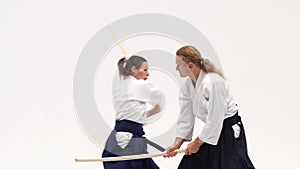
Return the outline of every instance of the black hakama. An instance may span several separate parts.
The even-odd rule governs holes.
[[[179,165],[178,169],[255,169],[251,161],[248,156],[247,149],[245,133],[243,125],[240,117],[237,112],[235,115],[231,117],[224,120],[222,129],[220,137],[218,141],[217,145],[213,145],[205,143],[202,145],[197,153],[190,155],[184,155]],[[240,128],[240,132],[239,136],[234,137],[234,131],[232,126],[237,123]]]
[[[147,154],[147,143],[146,138],[142,136],[145,134],[143,130],[142,124],[128,120],[117,120],[116,123],[114,130],[111,133],[106,143],[105,149],[103,152],[102,157],[113,157],[130,155]],[[134,160],[121,161],[113,162],[103,162],[104,166],[105,169],[159,169],[159,168],[150,157],[146,159]],[[121,147],[117,145],[117,141],[116,140],[115,135],[117,131],[129,132],[133,134],[133,136],[128,144],[125,148],[121,148]]]

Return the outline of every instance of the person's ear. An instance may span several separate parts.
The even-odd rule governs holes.
[[[131,73],[132,71],[133,75],[137,73],[138,69],[137,71],[137,68],[134,66],[131,67]]]

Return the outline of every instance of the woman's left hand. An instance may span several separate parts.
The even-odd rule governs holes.
[[[199,137],[197,137],[193,142],[189,143],[185,151],[186,156],[187,155],[191,155],[198,152],[200,148],[200,147],[204,142],[199,139]]]

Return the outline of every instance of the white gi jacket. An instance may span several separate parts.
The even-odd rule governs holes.
[[[114,107],[116,111],[116,120],[121,120],[126,119],[143,124],[148,123],[147,112],[155,106],[155,104],[159,104],[161,106],[161,110],[163,109],[164,97],[161,91],[146,81],[144,80],[137,80],[134,76],[129,76],[125,79],[121,78],[123,79],[118,78],[114,80],[113,85],[113,101]]]
[[[180,106],[180,114],[178,118],[176,132],[176,137],[178,137],[190,141],[192,138],[194,126],[195,116],[205,123],[201,133],[199,129],[195,129],[200,133],[198,137],[204,142],[209,144],[216,145],[220,136],[223,124],[224,119],[233,116],[237,112],[238,108],[232,97],[230,93],[229,87],[227,83],[222,77],[215,73],[207,73],[201,70],[197,81],[194,85],[191,79],[187,77],[185,84],[181,89],[181,93],[179,98]]]
[[[118,78],[114,79],[113,84],[113,101],[114,107],[116,111],[116,120],[125,120],[123,119],[129,120],[143,124],[151,122],[147,116],[147,112],[155,106],[155,104],[159,104],[161,106],[161,110],[163,110],[164,97],[161,91],[154,87],[145,80],[137,80],[134,76],[129,76],[124,79],[123,78]],[[115,137],[119,146],[123,148],[128,144],[132,137],[132,133],[126,132],[117,132]]]

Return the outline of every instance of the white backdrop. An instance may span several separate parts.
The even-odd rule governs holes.
[[[299,17],[299,2],[291,0],[281,1],[277,0],[249,1],[226,0],[196,1],[153,0],[103,1],[71,0],[59,1],[17,0],[7,1],[1,0],[0,5],[0,110],[1,116],[0,129],[1,133],[0,146],[0,168],[19,169],[60,168],[93,169],[103,168],[101,163],[75,163],[73,159],[77,157],[97,157],[102,151],[85,134],[80,125],[75,112],[72,89],[74,70],[81,51],[89,39],[100,29],[110,23],[127,16],[144,13],[158,13],[172,15],[187,21],[199,29],[209,39],[216,51],[227,76],[234,96],[240,107],[246,130],[250,157],[257,168],[270,168],[275,169],[296,168],[299,158],[300,142],[298,121],[299,115],[298,102],[300,78],[298,73],[300,28]],[[178,166],[181,156],[169,159],[155,158],[156,163],[162,168],[170,169]]]

